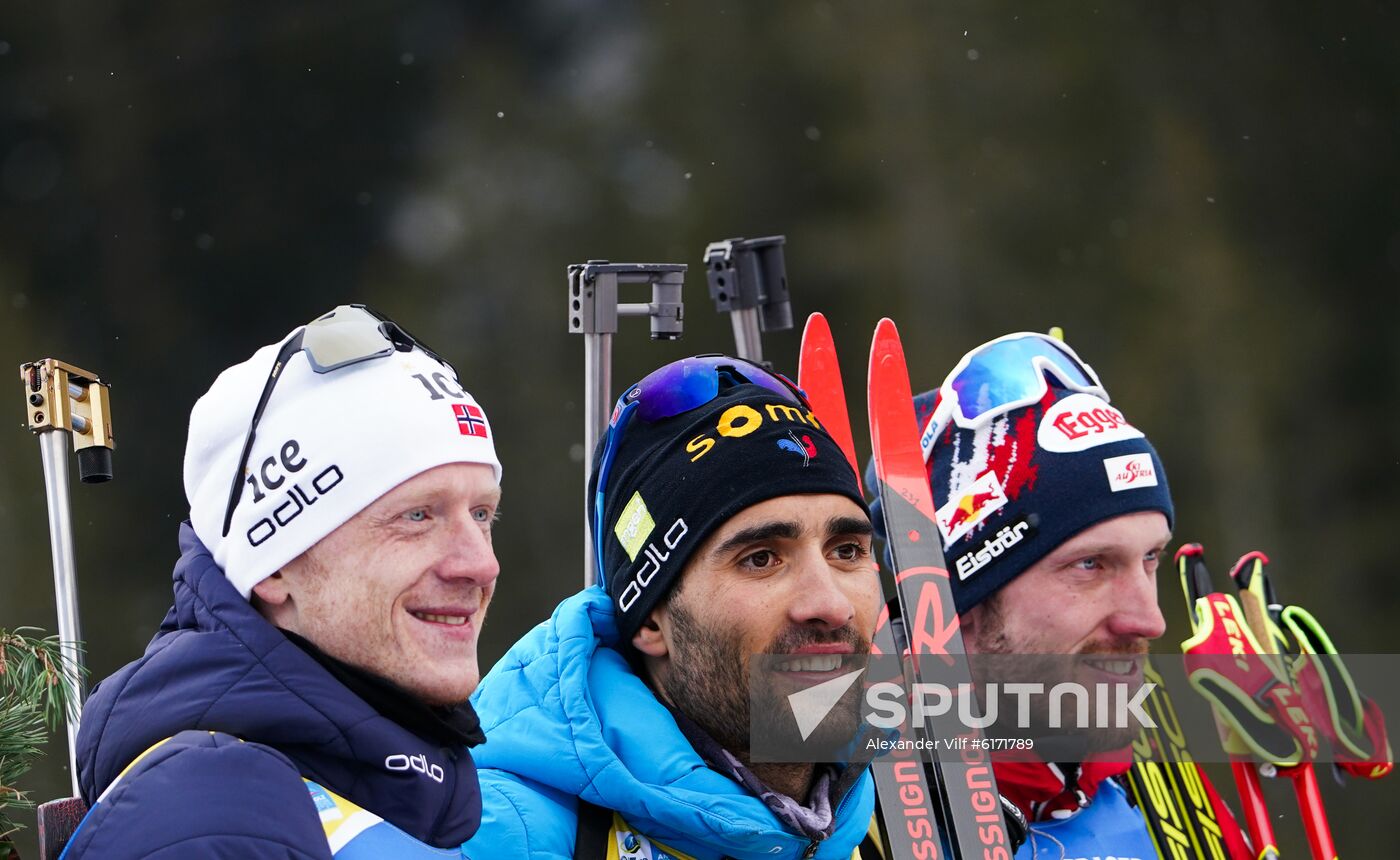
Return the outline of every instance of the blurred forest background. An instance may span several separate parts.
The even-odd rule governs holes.
[[[1059,325],[1165,457],[1178,508],[1177,538],[1205,542],[1219,575],[1245,549],[1266,549],[1285,597],[1309,606],[1353,653],[1397,651],[1396,521],[1400,520],[1400,344],[1393,332],[1400,264],[1400,44],[1396,7],[1379,3],[1304,4],[706,3],[289,1],[255,6],[228,0],[92,3],[53,0],[0,11],[0,369],[50,355],[96,371],[113,383],[116,480],[73,490],[82,619],[95,679],[140,654],[168,604],[177,525],[187,514],[180,473],[188,412],[219,371],[339,302],[364,301],[392,317],[451,359],[493,420],[505,469],[500,588],[481,643],[486,666],[580,583],[582,338],[566,334],[566,265],[590,259],[688,263],[686,336],[677,344],[653,344],[635,320],[616,338],[615,389],[674,356],[734,348],[728,320],[713,312],[699,262],[708,241],[784,233],[797,330],[765,336],[767,356],[793,372],[801,320],[814,309],[831,316],[859,419],[870,330],[885,315],[902,325],[916,389],[935,386],[963,351],[1003,332]],[[0,452],[0,627],[56,627],[40,461],[14,380]],[[1380,858],[1397,785],[1329,785],[1327,791],[1343,852]],[[26,786],[41,800],[69,793],[62,732]],[[1171,631],[1159,647],[1171,652],[1187,630],[1174,576],[1162,580]],[[1303,845],[1288,791],[1271,785],[1287,844]]]

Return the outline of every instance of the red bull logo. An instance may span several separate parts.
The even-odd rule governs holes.
[[[988,470],[961,493],[951,496],[948,502],[936,512],[937,524],[944,539],[945,545],[950,544],[968,533],[988,516],[1005,505],[1008,499],[994,472]]]

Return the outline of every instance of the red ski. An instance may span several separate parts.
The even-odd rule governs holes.
[[[958,690],[960,684],[971,684],[957,613],[935,522],[935,509],[920,447],[906,362],[896,327],[890,319],[882,319],[876,327],[870,355],[868,386],[869,416],[878,487],[901,610],[909,634],[910,649],[918,673],[920,656],[951,655],[948,665],[939,669],[939,682]],[[930,755],[938,774],[944,829],[953,857],[982,860],[1011,860],[1012,850],[990,759],[981,746],[981,731],[963,726],[951,713],[924,730],[936,744]],[[961,742],[949,745],[946,741],[956,737]]]
[[[798,365],[798,381],[819,420],[843,452],[855,471],[859,484],[861,469],[855,447],[842,376],[830,327],[824,315],[818,312],[810,314],[803,332]]]
[[[922,760],[915,750],[893,752],[872,761],[872,768],[889,857],[934,859],[947,855],[940,834],[937,815]],[[861,470],[856,454],[843,381],[830,328],[823,314],[813,313],[808,319],[802,338],[799,362],[798,381],[821,424],[837,443],[851,464],[859,483]],[[898,652],[887,612],[882,612],[874,637],[872,650],[874,655],[892,655]]]

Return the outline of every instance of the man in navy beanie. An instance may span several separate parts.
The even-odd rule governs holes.
[[[1162,461],[1144,434],[1113,404],[1094,370],[1056,337],[1022,332],[992,340],[965,355],[939,388],[917,396],[915,404],[940,535],[968,654],[1066,655],[1107,680],[1139,683],[1148,643],[1166,633],[1157,598],[1157,571],[1173,528],[1174,510]],[[1077,762],[1001,761],[994,765],[1000,791],[1020,808],[1030,824],[1030,837],[1017,855],[1152,857],[1157,856],[1142,811],[1131,805],[1121,779],[1131,765],[1130,751],[1088,748]],[[1252,857],[1227,809],[1202,775],[1222,834],[1219,856]]]
[[[595,454],[588,504],[598,562],[598,583],[569,598],[497,663],[472,699],[491,742],[476,754],[482,779],[483,825],[467,852],[484,855],[509,848],[514,856],[649,858],[865,858],[874,801],[872,779],[865,767],[755,761],[750,748],[750,720],[793,719],[785,699],[750,707],[748,657],[775,654],[777,682],[806,687],[812,679],[841,673],[869,650],[880,603],[868,513],[853,469],[791,383],[749,362],[723,356],[699,356],[663,366],[626,391]]]

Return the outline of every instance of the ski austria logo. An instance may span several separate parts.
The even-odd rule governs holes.
[[[425,775],[439,784],[443,783],[445,775],[443,768],[439,765],[428,763],[423,753],[411,756],[404,754],[395,754],[386,757],[384,764],[387,770],[402,772],[411,770]]]
[[[1097,396],[1081,393],[1074,393],[1060,400],[1047,409],[1040,423],[1037,435],[1038,445],[1044,450],[1056,453],[1071,453],[1127,439],[1143,438],[1144,434],[1129,423],[1121,412]]]
[[[810,461],[817,456],[818,450],[810,436],[805,434],[799,439],[796,433],[790,430],[787,434],[788,438],[778,440],[776,444],[780,450],[788,451],[802,456],[804,468],[809,465]]]
[[[1144,487],[1151,487],[1159,485],[1151,455],[1145,452],[1143,453],[1106,458],[1103,462],[1111,490],[1116,492]]]
[[[988,516],[1007,504],[1008,500],[1003,488],[995,473],[989,470],[983,473],[965,492],[951,497],[945,505],[936,511],[937,526],[943,535],[945,544],[950,544],[968,533]]]

